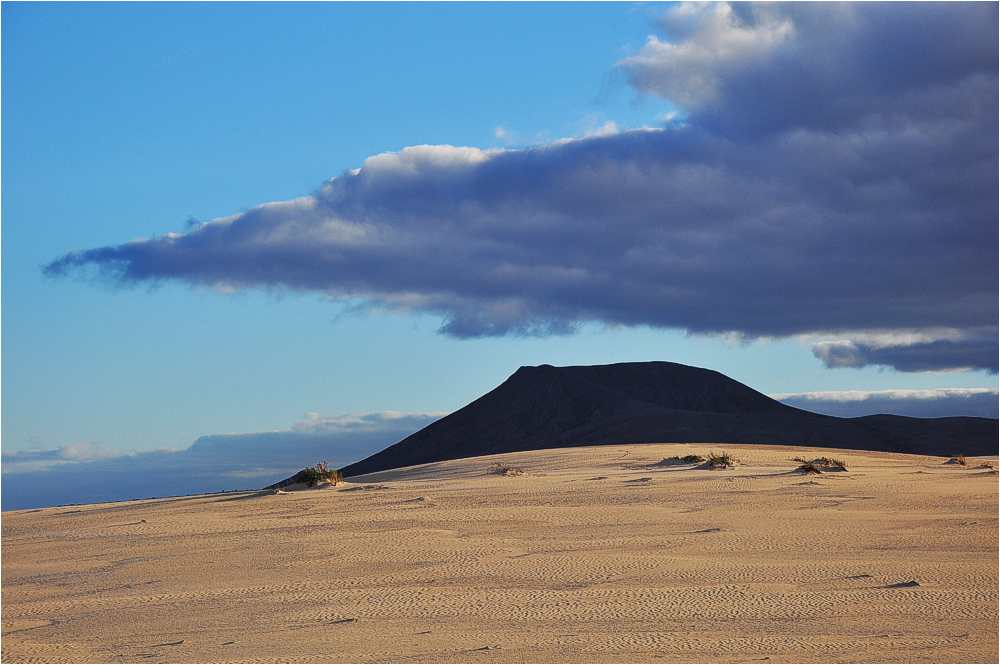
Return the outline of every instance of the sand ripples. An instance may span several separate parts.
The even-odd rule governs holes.
[[[803,476],[789,473],[795,452],[748,446],[739,454],[749,465],[723,471],[649,466],[669,456],[705,452],[696,446],[639,446],[592,450],[543,451],[502,457],[529,472],[521,477],[486,476],[491,459],[445,463],[447,480],[420,477],[419,471],[336,489],[274,495],[252,493],[8,513],[3,516],[3,661],[320,661],[575,661],[984,661],[997,657],[997,481],[899,456],[849,452],[849,473],[802,486]],[[915,464],[935,472],[914,475]]]

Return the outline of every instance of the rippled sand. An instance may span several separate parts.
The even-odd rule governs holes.
[[[998,477],[972,460],[966,468],[932,457],[750,446],[715,446],[737,455],[743,463],[727,471],[658,463],[672,456],[709,452],[711,445],[627,445],[533,452],[455,461],[375,474],[336,487],[278,494],[251,492],[2,513],[2,658],[4,662],[420,661],[425,662],[998,662]],[[812,460],[825,454],[845,461],[848,470],[807,476],[797,471],[796,455]],[[496,460],[523,469],[525,476],[500,476],[488,472]]]

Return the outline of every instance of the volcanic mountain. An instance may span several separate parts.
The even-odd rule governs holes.
[[[563,447],[639,443],[738,443],[824,447],[934,455],[995,455],[998,451],[998,419],[963,417],[925,419],[888,415],[842,418],[821,415],[784,405],[718,372],[667,362],[649,362],[591,366],[554,367],[549,365],[522,367],[496,389],[384,450],[341,470],[345,477],[425,463],[493,454]]]

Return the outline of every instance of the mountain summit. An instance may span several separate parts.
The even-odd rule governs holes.
[[[555,367],[548,365],[519,368],[507,381],[480,398],[384,450],[341,470],[345,477],[418,464],[484,455],[561,447],[639,443],[740,443],[826,447],[937,455],[961,453],[971,455],[998,454],[998,420],[966,417],[924,419],[885,415],[848,418],[825,416],[784,405],[718,372],[669,362],[647,362],[592,366]]]

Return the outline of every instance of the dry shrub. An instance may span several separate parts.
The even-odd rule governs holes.
[[[497,462],[491,467],[489,472],[494,475],[511,476],[517,476],[524,475],[525,472],[521,469]]]
[[[820,474],[821,470],[817,466],[811,462],[805,462],[797,469],[807,474]]]
[[[967,461],[963,454],[958,454],[949,460],[950,463],[955,463],[959,464],[964,467],[968,466],[967,465]]]
[[[827,457],[823,457],[821,460],[822,466],[833,470],[842,471],[846,471],[846,467],[845,463],[841,460],[836,459]]]

